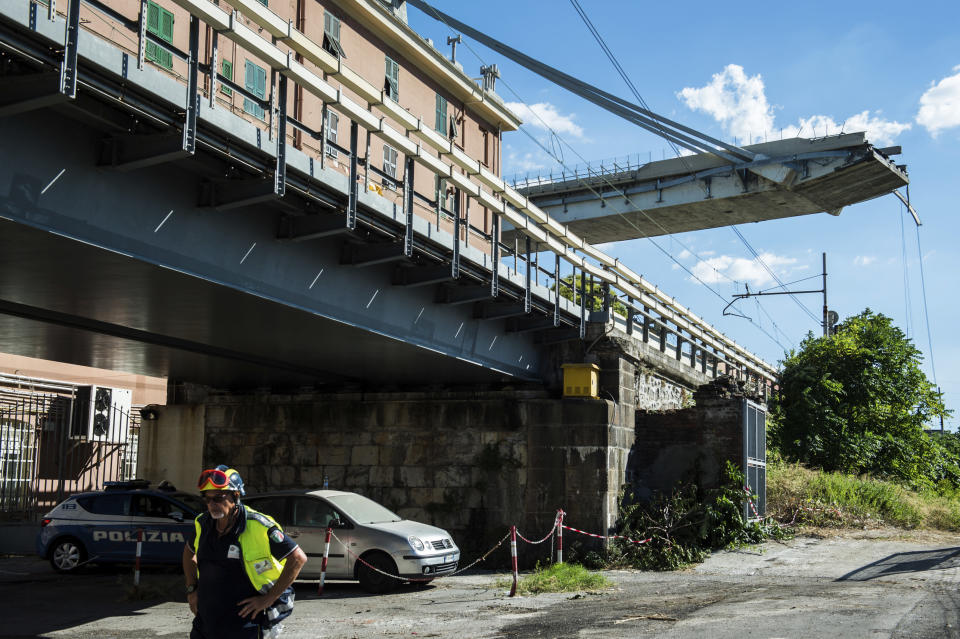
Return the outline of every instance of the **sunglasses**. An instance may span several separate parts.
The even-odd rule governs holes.
[[[224,471],[216,469],[213,469],[202,472],[197,484],[198,488],[203,489],[208,484],[215,488],[223,489],[228,487],[229,483],[229,479]]]
[[[216,494],[208,495],[203,495],[202,498],[205,503],[220,503],[226,501],[232,501],[233,496],[228,493],[220,493]]]

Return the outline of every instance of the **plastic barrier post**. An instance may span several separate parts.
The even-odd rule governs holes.
[[[320,581],[318,589],[318,596],[323,594],[324,583],[325,579],[325,574],[327,566],[330,544],[332,531],[332,527],[326,528],[325,547],[321,565],[321,572]]]
[[[518,571],[517,550],[516,529],[515,525],[511,527],[511,555],[513,574],[513,582],[509,596],[512,597],[516,595],[516,593],[518,582]]]
[[[563,563],[563,518],[565,513],[562,509],[558,511],[558,516],[559,520],[558,525],[557,548],[557,563]]]
[[[140,573],[141,559],[143,536],[143,528],[137,528],[137,537],[136,554],[134,578],[134,584],[137,588],[140,583]]]

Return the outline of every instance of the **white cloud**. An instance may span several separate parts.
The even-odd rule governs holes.
[[[583,137],[583,129],[574,122],[575,114],[563,115],[559,113],[554,105],[544,102],[529,105],[517,102],[509,102],[505,105],[512,111],[527,125],[544,130],[551,130],[559,134],[568,134],[579,138]]]
[[[743,282],[759,287],[774,283],[774,279],[758,260],[723,255],[700,261],[692,269],[693,274],[702,281],[708,284],[732,280]],[[772,270],[780,275],[797,263],[796,259],[765,252],[760,255],[760,259]]]
[[[878,259],[874,256],[861,256],[859,255],[854,258],[854,264],[857,266],[865,267],[875,262]]]
[[[681,90],[678,95],[688,108],[705,112],[720,122],[728,133],[743,140],[750,140],[774,129],[774,116],[765,96],[764,85],[760,74],[748,78],[741,65],[729,64],[719,74],[714,74],[710,83],[700,88],[687,87]]]
[[[685,249],[683,249],[677,256],[678,259],[686,259],[692,256],[692,254],[689,250]]]
[[[941,131],[950,128],[960,126],[960,65],[953,69],[956,73],[943,79],[924,93],[920,99],[920,108],[916,117],[917,123],[926,128],[932,137],[936,138]]]
[[[777,127],[773,108],[767,100],[762,75],[748,76],[740,65],[729,64],[719,74],[714,74],[710,83],[700,88],[685,87],[677,95],[690,109],[707,113],[720,123],[726,132],[742,144],[761,142],[767,138],[807,136],[818,137],[844,132],[865,131],[870,142],[880,145],[891,144],[900,133],[911,128],[911,123],[902,123],[883,119],[878,112],[862,111],[839,123],[830,116],[818,115],[799,119],[798,124]]]

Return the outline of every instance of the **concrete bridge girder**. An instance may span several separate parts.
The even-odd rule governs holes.
[[[634,170],[611,171],[530,184],[518,189],[540,208],[593,244],[682,232],[824,212],[838,215],[845,206],[886,194],[908,183],[906,171],[868,143],[861,132],[817,140],[792,139],[746,147],[762,154],[757,160],[734,166],[724,165],[718,158],[704,154],[651,163]],[[517,233],[511,229],[506,237]]]

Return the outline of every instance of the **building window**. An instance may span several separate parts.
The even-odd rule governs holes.
[[[268,6],[268,0],[258,0],[259,2],[265,6]]]
[[[446,137],[448,136],[447,127],[447,100],[439,94],[436,94],[436,107],[435,130]]]
[[[266,93],[266,70],[250,61],[246,61],[245,72],[245,89],[260,99],[265,99]],[[265,120],[265,111],[259,104],[248,98],[244,98],[244,111],[262,120]]]
[[[387,55],[385,58],[385,83],[384,90],[393,101],[399,102],[399,65]]]
[[[328,11],[324,12],[324,27],[323,48],[329,53],[338,57],[346,58],[340,42],[340,33],[341,23],[339,19]]]
[[[437,213],[448,219],[452,219],[451,213],[453,208],[451,195],[448,191],[448,186],[447,181],[439,176],[435,176],[435,194],[436,199]]]
[[[147,5],[147,31],[168,43],[172,44],[173,40],[174,15],[151,1]],[[172,69],[172,53],[153,42],[147,40],[145,48],[145,58],[166,69]]]
[[[221,66],[221,75],[228,80],[233,81],[233,62],[223,59]],[[220,84],[220,91],[227,96],[232,96],[232,89],[224,84]]]
[[[336,113],[328,109],[325,126],[326,130],[325,135],[327,143],[337,144],[339,117]],[[338,154],[337,149],[330,144],[326,144],[325,153],[330,158],[337,158]]]
[[[384,186],[395,191],[396,187],[395,181],[397,176],[397,164],[398,154],[397,150],[385,144],[383,150],[383,172],[393,180],[384,179],[382,182]]]

